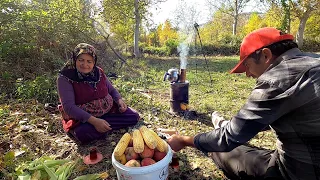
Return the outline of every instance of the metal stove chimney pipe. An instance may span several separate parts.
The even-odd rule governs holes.
[[[181,83],[185,83],[186,79],[186,69],[180,69],[180,76],[179,80],[180,78],[179,82]]]

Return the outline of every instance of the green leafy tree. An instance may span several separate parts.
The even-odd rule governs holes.
[[[290,33],[290,24],[291,20],[290,13],[290,4],[289,6],[290,1],[288,0],[281,0],[281,5],[283,9],[284,15],[282,16],[282,20],[280,29],[285,32]]]
[[[221,12],[220,9],[218,12],[217,10],[213,16],[213,20],[209,23],[205,24],[204,26],[200,28],[200,32],[203,44],[211,44],[219,42],[223,40],[225,36],[231,36],[232,34],[232,17],[228,16],[225,16],[225,15],[222,10]]]
[[[157,32],[159,39],[160,44],[161,46],[165,45],[166,41],[170,40],[171,39],[176,39],[177,41],[178,37],[178,34],[176,30],[172,28],[170,21],[166,20],[163,26],[161,23],[158,27],[159,27]]]
[[[133,40],[134,54],[138,59],[141,55],[139,50],[139,46],[141,31],[141,23],[144,18],[145,20],[148,13],[148,7],[162,1],[160,0],[120,0],[121,1],[115,0],[103,0],[103,6],[104,10],[103,13],[106,20],[110,26],[111,31],[115,33],[119,36],[123,36],[127,42]]]
[[[320,17],[319,13],[313,13],[315,14],[311,15],[306,24],[306,28],[305,33],[306,38],[315,40],[316,41],[320,42]]]
[[[306,25],[307,21],[312,14],[313,13],[320,9],[320,0],[301,0],[297,1],[291,1],[292,6],[291,10],[292,8],[293,15],[299,19],[299,25],[296,36],[296,41],[299,47],[301,47],[303,44],[303,38]]]
[[[243,29],[243,33],[247,34],[251,32],[264,26],[265,24],[263,23],[263,19],[259,14],[255,12],[256,13],[252,13],[247,23],[244,27]]]
[[[263,19],[263,23],[268,27],[273,27],[277,28],[281,27],[281,17],[280,19],[282,12],[281,7],[274,3],[272,3],[269,9],[265,14]]]
[[[39,75],[55,73],[57,69],[61,67],[64,59],[70,58],[70,51],[74,46],[80,42],[94,42],[96,32],[92,27],[90,16],[92,13],[89,1],[75,0],[71,2],[62,0],[40,1],[6,0],[0,2],[0,48],[1,52],[0,57],[1,61],[0,66],[1,73],[0,80],[4,79],[10,83],[5,85],[1,84],[0,87],[2,92],[6,92],[10,89],[8,86],[13,87],[16,79],[23,76],[25,80],[34,79]]]
[[[249,2],[251,0],[220,0],[218,1],[208,0],[209,4],[214,8],[219,10],[224,14],[229,16],[232,17],[232,23],[233,21],[232,28],[232,34],[235,35],[237,34],[237,30],[239,21],[239,18],[241,14]]]
[[[160,46],[159,38],[157,29],[155,28],[156,29],[151,29],[148,35],[147,36],[147,44],[150,46],[156,46],[154,47],[159,46]]]

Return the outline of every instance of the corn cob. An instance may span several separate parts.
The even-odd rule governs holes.
[[[119,162],[124,165],[127,161],[126,160],[125,154],[120,155],[122,156],[115,156],[115,159]]]
[[[116,156],[120,156],[124,153],[126,148],[127,148],[131,138],[131,135],[129,133],[125,133],[121,138],[116,146],[114,150],[114,155]]]
[[[167,150],[167,144],[164,140],[159,137],[157,133],[156,133],[151,129],[148,130],[152,133],[156,140],[157,144],[156,148],[161,152],[166,152]]]
[[[137,129],[136,128],[133,132],[132,137],[133,135],[133,147],[135,152],[138,153],[142,153],[144,150],[144,141],[142,136],[139,130]]]
[[[157,145],[157,141],[156,140],[152,134],[146,126],[141,126],[139,129],[147,146],[151,149],[155,149]]]

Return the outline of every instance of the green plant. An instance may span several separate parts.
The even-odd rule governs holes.
[[[166,48],[167,46],[167,54],[168,56],[177,54],[178,52],[177,53],[177,48],[179,44],[178,40],[174,39],[168,39],[165,43]]]
[[[3,118],[8,116],[9,114],[9,110],[8,109],[4,109],[0,108],[0,118]]]
[[[23,79],[19,79],[16,83],[16,89],[17,97],[23,99],[21,100],[32,99],[36,99],[40,102],[42,103],[51,102],[56,102],[58,99],[57,95],[55,77],[49,76],[43,75],[45,76],[39,76],[32,80],[23,81]]]

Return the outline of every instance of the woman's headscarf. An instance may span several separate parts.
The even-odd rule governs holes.
[[[80,43],[74,48],[73,52],[72,59],[67,62],[59,73],[73,81],[80,82],[86,81],[87,82],[96,85],[96,84],[99,80],[100,74],[98,69],[96,66],[97,61],[97,57],[95,48],[91,45],[86,43]],[[86,74],[79,72],[76,68],[76,61],[79,55],[81,55],[82,54],[88,54],[94,58],[94,65],[93,69],[90,73]]]
[[[88,54],[92,56],[94,59],[96,64],[97,58],[96,51],[94,47],[92,45],[85,43],[81,43],[79,44],[74,48],[73,53],[73,60],[76,61],[77,57],[82,54]]]

